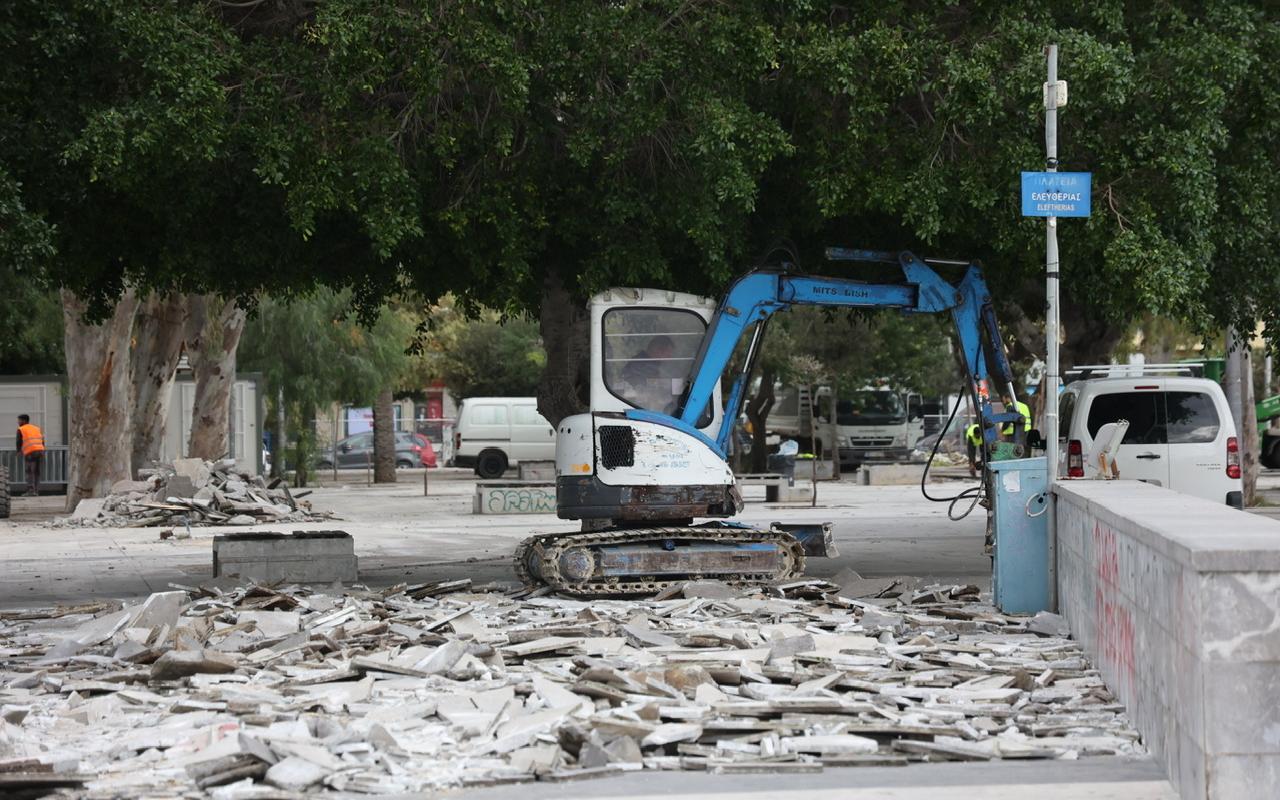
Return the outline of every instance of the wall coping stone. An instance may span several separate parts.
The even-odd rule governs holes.
[[[1075,480],[1054,483],[1055,494],[1071,498],[1095,516],[1172,559],[1199,572],[1239,572],[1280,571],[1280,522],[1264,517],[1139,481],[1121,480],[1111,481]]]

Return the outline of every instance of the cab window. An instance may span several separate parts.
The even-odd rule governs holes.
[[[603,377],[606,388],[614,395],[635,407],[671,415],[675,412],[706,330],[706,323],[697,313],[681,309],[615,308],[606,312],[603,319]],[[711,422],[710,403],[707,410],[698,422],[698,427],[703,427]]]

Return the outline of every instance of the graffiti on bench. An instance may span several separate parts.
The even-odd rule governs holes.
[[[484,487],[479,489],[480,494],[478,507],[479,513],[502,514],[535,513],[554,513],[556,509],[555,489],[551,486],[532,486],[528,487]]]

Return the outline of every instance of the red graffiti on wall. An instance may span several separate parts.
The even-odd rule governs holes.
[[[1135,652],[1135,631],[1131,615],[1125,604],[1119,585],[1120,568],[1116,532],[1096,521],[1093,533],[1093,554],[1095,562],[1095,615],[1100,659],[1104,667],[1111,667],[1122,681],[1127,681],[1129,686],[1133,685],[1136,667]]]

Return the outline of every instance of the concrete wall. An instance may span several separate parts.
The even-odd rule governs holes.
[[[1252,797],[1280,797],[1280,523],[1144,483],[1079,481],[1059,484],[1057,519],[1058,590],[1060,611],[1130,713],[1135,725],[1183,798],[1223,800]]]

